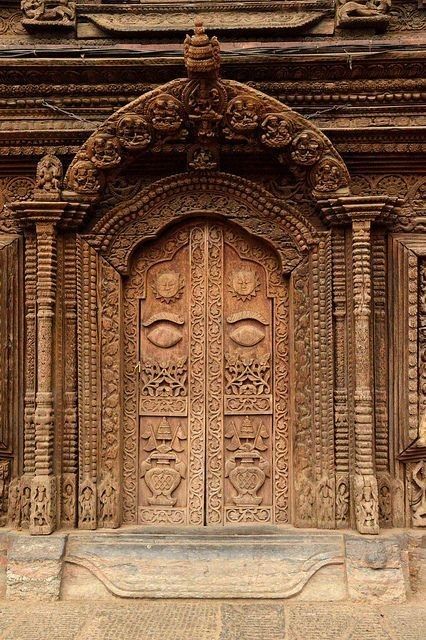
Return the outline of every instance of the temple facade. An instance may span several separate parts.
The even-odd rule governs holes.
[[[118,597],[286,597],[403,600],[425,588],[426,466],[426,148],[425,12],[422,2],[319,0],[300,2],[195,2],[189,11],[182,3],[23,2],[21,8],[0,2],[1,64],[0,107],[0,478],[4,597],[71,597],[108,592]],[[196,567],[207,567],[205,580],[194,579]]]

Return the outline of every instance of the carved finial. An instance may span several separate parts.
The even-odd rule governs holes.
[[[220,47],[217,38],[214,36],[210,38],[205,32],[203,24],[201,20],[196,20],[194,30],[194,36],[187,35],[184,42],[184,56],[185,64],[189,78],[206,77],[216,77],[219,75],[220,63]]]

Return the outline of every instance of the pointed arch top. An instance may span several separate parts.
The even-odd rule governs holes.
[[[301,178],[306,180],[315,201],[349,194],[349,174],[344,162],[327,137],[309,121],[278,101],[244,84],[220,78],[220,51],[217,39],[208,37],[201,23],[196,23],[194,35],[185,37],[184,55],[188,78],[174,80],[145,94],[115,112],[89,137],[76,154],[65,176],[65,189],[80,200],[88,203],[100,200],[106,181],[144,154],[178,151],[186,154],[186,167],[189,172],[216,172],[219,167],[221,150],[235,147],[274,154],[278,161],[286,165]]]

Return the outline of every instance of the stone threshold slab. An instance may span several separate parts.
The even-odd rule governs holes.
[[[86,536],[71,533],[68,537],[64,561],[87,569],[112,593],[120,597],[137,598],[288,598],[299,594],[313,577],[327,567],[344,564],[344,539],[342,534],[292,531],[278,532],[272,529],[261,533],[255,530],[187,531],[138,531],[92,533]]]

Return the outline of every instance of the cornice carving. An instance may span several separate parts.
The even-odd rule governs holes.
[[[187,5],[181,4],[169,5],[165,8],[160,5],[148,7],[125,7],[109,8],[104,5],[87,8],[81,6],[79,19],[88,21],[96,26],[100,30],[113,36],[150,33],[155,32],[180,33],[185,32],[188,24],[201,17],[207,28],[219,32],[225,32],[231,30],[272,31],[286,33],[305,31],[317,24],[331,12],[327,11],[296,11],[279,2],[272,5],[261,3],[240,3],[212,5],[205,3],[195,11],[188,11]]]

